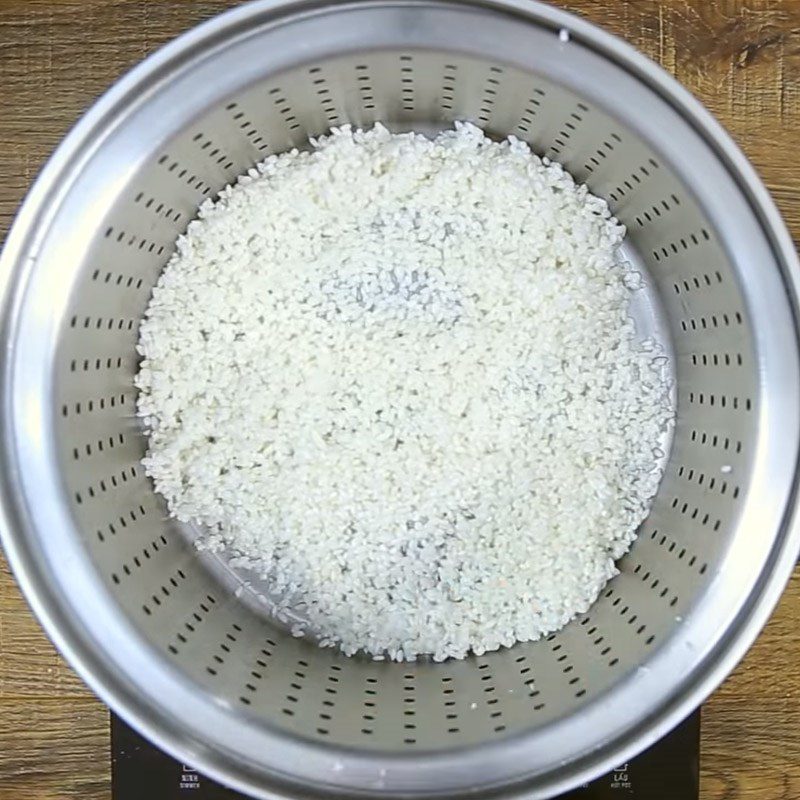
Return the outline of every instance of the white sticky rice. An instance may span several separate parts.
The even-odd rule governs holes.
[[[299,609],[325,645],[401,660],[428,654],[438,661],[540,638],[589,608],[633,540],[661,478],[654,453],[672,417],[667,386],[653,343],[637,341],[627,308],[636,274],[616,254],[625,232],[606,205],[556,164],[536,157],[521,141],[491,142],[474,126],[463,123],[431,140],[416,134],[393,135],[379,125],[367,132],[339,128],[304,151],[272,156],[200,209],[157,284],[142,327],[139,411],[151,435],[145,466],[175,517],[204,527],[201,547],[233,553],[267,580],[286,605]]]

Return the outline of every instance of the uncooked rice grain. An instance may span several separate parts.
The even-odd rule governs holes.
[[[155,288],[140,333],[139,411],[150,432],[146,469],[176,518],[203,527],[200,547],[230,554],[265,578],[285,606],[300,609],[322,644],[399,660],[430,654],[435,660],[481,653],[554,632],[591,605],[631,544],[662,476],[655,454],[672,417],[668,388],[657,345],[638,341],[627,308],[640,277],[617,254],[625,232],[603,201],[516,139],[493,143],[474,125],[459,124],[432,140],[417,134],[393,135],[379,125],[366,132],[344,126],[302,150],[271,156],[199,209]]]

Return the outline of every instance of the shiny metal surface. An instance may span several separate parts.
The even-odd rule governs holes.
[[[4,549],[38,617],[77,670],[126,719],[171,753],[256,796],[548,797],[588,779],[647,746],[702,700],[739,660],[772,610],[800,548],[794,505],[800,423],[797,315],[797,263],[790,239],[763,187],[739,151],[706,112],[665,74],[625,44],[549,6],[513,0],[444,2],[367,0],[359,3],[257,2],[210,21],[157,53],[116,85],[73,130],[32,189],[3,251],[1,288],[3,440],[0,492]],[[287,636],[192,550],[186,533],[169,520],[137,463],[145,444],[133,412],[136,328],[154,282],[198,204],[265,154],[301,144],[334,124],[388,121],[397,127],[433,130],[468,117],[500,137],[513,132],[565,166],[607,200],[629,229],[627,249],[647,270],[674,353],[678,418],[665,479],[636,545],[597,605],[553,638],[458,663],[395,665],[348,659]]]

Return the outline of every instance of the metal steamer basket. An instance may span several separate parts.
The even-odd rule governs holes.
[[[2,542],[30,603],[55,642],[98,694],[158,745],[225,782],[258,797],[547,797],[594,777],[653,742],[698,704],[738,661],[765,621],[793,567],[800,543],[794,508],[800,423],[796,258],[785,228],[754,171],[717,123],[673,80],[627,45],[575,18],[530,0],[366,0],[356,3],[263,1],[238,8],[195,29],[145,61],[102,98],[68,136],[33,187],[7,241],[2,264]],[[498,138],[513,134],[564,166],[608,203],[629,230],[624,252],[648,276],[641,323],[670,348],[676,383],[677,421],[664,480],[636,543],[594,608],[553,637],[458,662],[393,664],[343,656],[292,636],[269,619],[240,573],[192,548],[190,532],[170,519],[139,464],[146,442],[135,415],[136,332],[152,287],[197,206],[267,154],[303,145],[336,124],[385,122],[397,130],[435,131],[468,118]]]

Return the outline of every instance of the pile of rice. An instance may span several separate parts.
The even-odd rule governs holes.
[[[234,553],[269,581],[284,608],[298,608],[324,644],[394,659],[464,657],[544,636],[589,607],[630,545],[662,477],[654,455],[671,416],[668,388],[651,343],[637,343],[627,308],[636,274],[616,256],[625,231],[601,200],[576,183],[559,165],[537,157],[520,141],[491,142],[474,126],[461,124],[432,140],[416,134],[393,135],[379,125],[366,133],[344,127],[313,143],[312,151],[273,155],[199,210],[154,291],[141,331],[140,412],[151,434],[145,468],[176,518],[204,526],[203,547]]]

